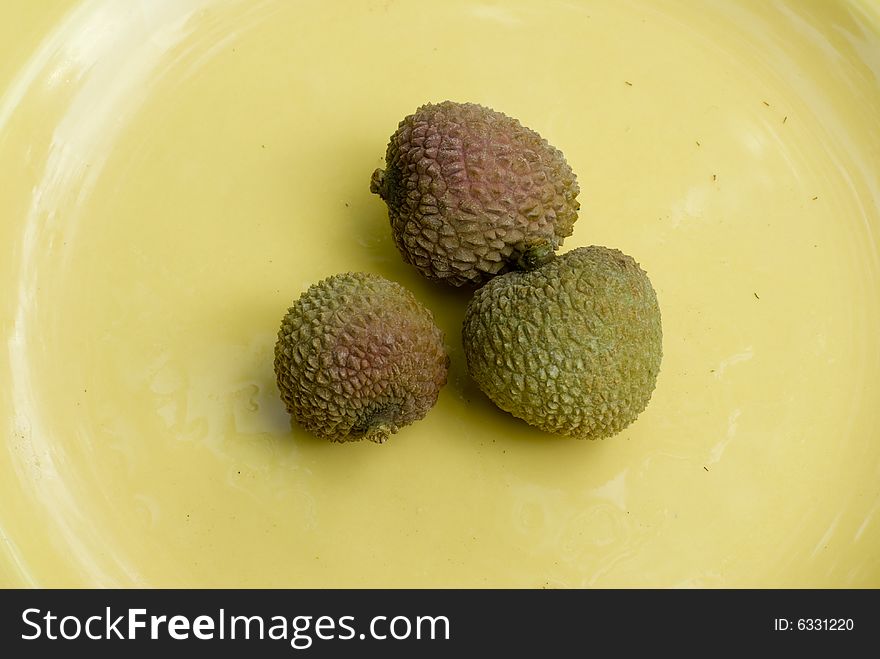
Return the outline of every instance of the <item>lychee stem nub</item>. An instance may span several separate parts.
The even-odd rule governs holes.
[[[529,271],[540,267],[552,260],[555,255],[554,248],[551,244],[546,241],[540,241],[531,245],[518,256],[516,263],[517,269],[524,271]]]
[[[389,438],[393,431],[393,427],[386,423],[382,423],[372,427],[365,433],[364,438],[375,443],[382,444]]]
[[[385,171],[380,168],[374,171],[371,178],[370,189],[371,193],[378,194],[382,199],[386,199],[385,190]]]

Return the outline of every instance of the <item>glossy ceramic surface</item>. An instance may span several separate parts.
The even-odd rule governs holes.
[[[47,586],[880,586],[880,12],[872,2],[790,1],[349,2],[198,0],[17,2],[0,7],[0,335],[0,584]],[[636,423],[614,439],[590,443],[545,435],[495,409],[467,378],[458,333],[468,295],[430,284],[402,262],[391,241],[384,204],[367,189],[397,121],[425,101],[449,99],[477,101],[517,117],[564,151],[581,184],[582,215],[564,248],[600,243],[630,252],[651,275],[663,310],[665,355],[654,399]],[[287,307],[310,283],[347,269],[374,271],[404,284],[434,311],[452,352],[450,380],[432,413],[383,444],[330,445],[291,428],[274,383],[272,359],[276,329]]]

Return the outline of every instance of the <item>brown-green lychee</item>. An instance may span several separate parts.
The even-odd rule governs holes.
[[[577,180],[561,152],[536,133],[510,117],[478,104],[449,102],[422,105],[415,113],[404,118],[388,143],[385,168],[374,171],[370,189],[387,203],[393,238],[405,261],[415,266],[426,277],[458,286],[469,284],[477,285],[532,258],[533,250],[554,252],[572,232],[579,208]]]
[[[377,275],[362,273],[346,273],[330,277],[312,286],[296,301],[283,318],[275,349],[275,371],[281,396],[289,412],[300,425],[317,436],[340,442],[367,439],[381,443],[402,427],[424,417],[434,404],[447,378],[448,360],[442,333],[435,324],[431,313],[404,287]]]

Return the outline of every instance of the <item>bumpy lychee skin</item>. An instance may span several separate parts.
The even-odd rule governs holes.
[[[434,323],[432,315],[406,288],[377,275],[362,273],[348,273],[332,276],[310,287],[294,304],[283,318],[275,349],[275,371],[282,400],[297,422],[317,436],[340,442],[367,439],[381,443],[402,427],[424,417],[437,400],[438,394],[447,379],[448,359],[441,332]]]
[[[424,276],[457,286],[483,283],[495,275],[516,267],[517,261],[530,259],[529,253],[536,249],[554,251],[572,232],[579,208],[577,179],[560,151],[514,119],[479,104],[447,102],[427,104],[401,121],[386,150],[386,169],[377,169],[372,176],[371,189],[387,203],[394,240],[405,261],[415,266]]]
[[[462,338],[469,372],[482,390],[498,407],[547,432],[592,439],[608,437],[628,426],[647,406],[656,383],[662,357],[661,317],[656,294],[646,274],[633,259],[617,250],[594,246],[573,250],[530,272],[513,272],[494,278],[478,291],[466,309]]]

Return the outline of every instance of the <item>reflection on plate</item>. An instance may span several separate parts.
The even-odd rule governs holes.
[[[509,2],[363,2],[339,11],[327,3],[218,0],[20,2],[0,9],[0,157],[6,165],[0,193],[0,320],[6,349],[0,363],[0,414],[5,432],[0,457],[0,581],[3,585],[332,586],[880,586],[880,243],[880,20],[865,2]],[[565,247],[603,243],[634,255],[651,275],[663,309],[665,357],[653,401],[637,422],[613,440],[585,442],[546,436],[495,409],[466,376],[458,333],[467,295],[426,282],[401,261],[390,239],[384,204],[369,193],[369,179],[398,120],[427,100],[478,101],[517,117],[563,150],[581,182],[582,215]],[[452,350],[450,381],[429,416],[385,444],[327,445],[290,426],[275,387],[271,364],[275,333],[285,309],[312,281],[346,270],[369,270],[403,283],[433,310]]]

